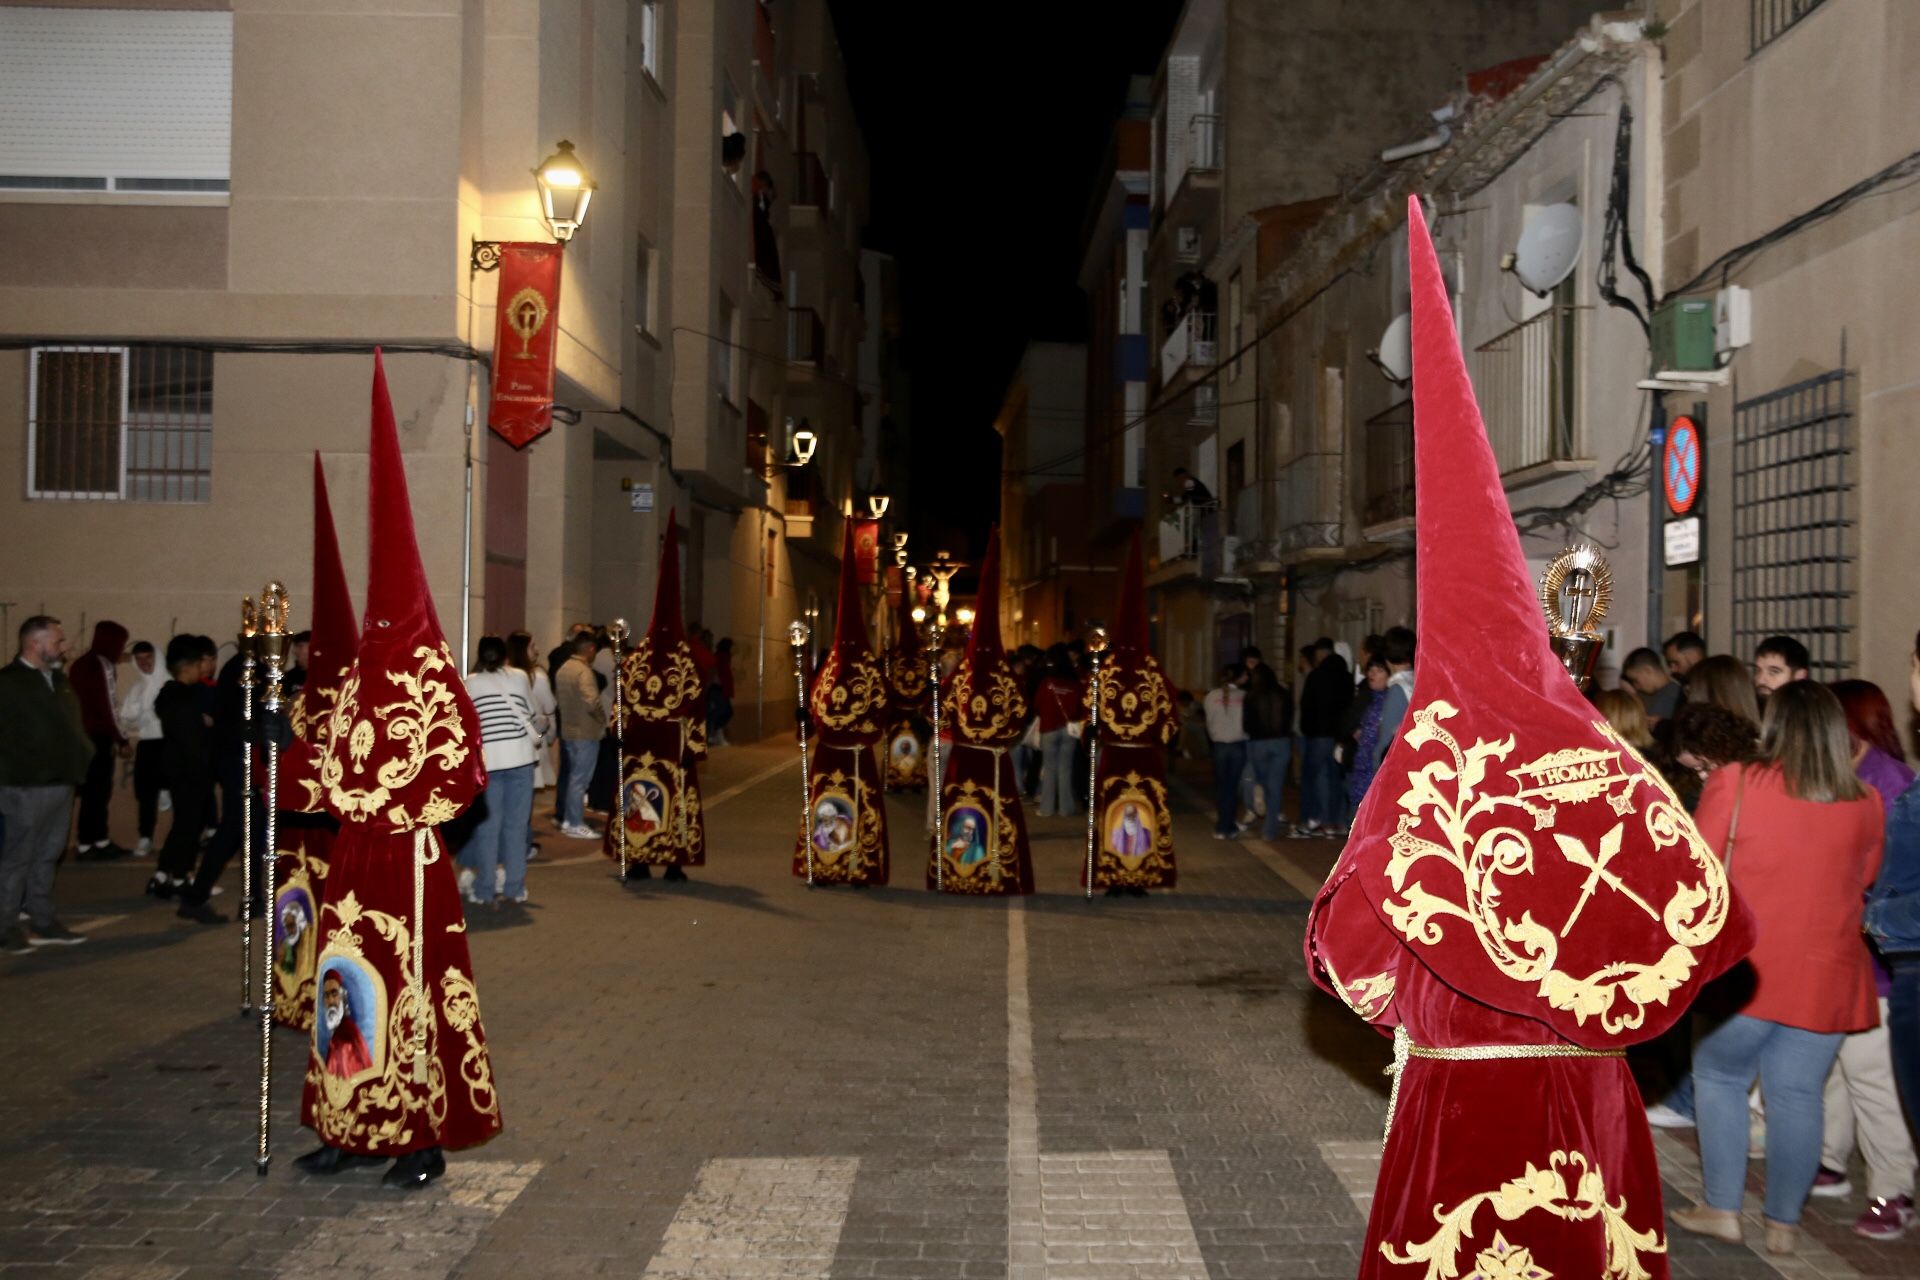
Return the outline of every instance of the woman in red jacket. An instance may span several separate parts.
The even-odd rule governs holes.
[[[1728,862],[1730,881],[1757,918],[1758,939],[1746,962],[1721,981],[1729,1016],[1711,1025],[1700,1019],[1693,1069],[1706,1203],[1672,1213],[1677,1227],[1737,1243],[1747,1162],[1749,1089],[1758,1075],[1767,1114],[1766,1243],[1769,1253],[1791,1253],[1821,1152],[1823,1086],[1845,1034],[1878,1025],[1873,979],[1860,935],[1863,896],[1878,872],[1882,849],[1882,805],[1855,777],[1845,716],[1837,697],[1821,684],[1800,680],[1775,691],[1767,701],[1758,762],[1715,772],[1703,792],[1695,818],[1701,834]]]

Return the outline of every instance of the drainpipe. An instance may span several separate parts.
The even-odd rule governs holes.
[[[1455,113],[1454,107],[1449,104],[1434,110],[1431,114],[1439,127],[1432,133],[1421,139],[1386,149],[1379,154],[1382,163],[1392,163],[1437,151],[1446,145],[1453,136],[1450,123]]]

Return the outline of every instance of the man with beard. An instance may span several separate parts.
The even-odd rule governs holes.
[[[372,1066],[372,1059],[365,1040],[351,1014],[347,992],[337,971],[330,971],[325,975],[323,995],[325,1021],[329,1041],[325,1064],[326,1073],[347,1080]]]

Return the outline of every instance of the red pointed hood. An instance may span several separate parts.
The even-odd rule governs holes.
[[[999,618],[1000,567],[1000,535],[997,524],[991,528],[979,579],[974,619],[965,652],[968,665],[987,665],[1005,661]]]
[[[664,650],[685,642],[686,636],[682,613],[682,597],[677,510],[670,510],[658,570],[655,601],[648,636],[657,648]]]
[[[313,492],[314,532],[311,631],[306,691],[326,690],[330,698],[337,691],[357,653],[358,633],[320,454],[316,450],[313,456]]]
[[[836,605],[834,648],[846,647],[851,651],[870,652],[869,636],[858,578],[854,533],[855,522],[850,519],[843,523],[844,535]]]
[[[1408,708],[1314,916],[1349,877],[1388,933],[1450,987],[1497,1009],[1537,1019],[1568,1040],[1595,1047],[1647,1039],[1675,1021],[1703,982],[1730,967],[1752,944],[1752,918],[1732,896],[1723,868],[1668,787],[1581,697],[1549,647],[1546,624],[1473,394],[1436,255],[1417,199],[1409,202],[1415,428],[1417,565],[1420,633]],[[1402,1008],[1415,1038],[1446,1029],[1421,1026],[1417,1010]]]
[[[445,823],[465,809],[485,783],[477,718],[435,612],[418,548],[406,475],[381,355],[376,350],[372,383],[369,476],[369,569],[367,607],[354,660],[336,706],[320,769],[328,807],[339,819],[402,831]]]
[[[1149,621],[1144,584],[1143,556],[1140,537],[1137,530],[1131,540],[1121,579],[1117,606],[1109,641],[1116,652],[1147,653],[1150,647]]]
[[[996,525],[991,531],[979,581],[975,618],[962,662],[952,683],[953,724],[957,740],[983,746],[1010,746],[1017,741],[1025,726],[1027,707],[1025,693],[1007,661],[999,628],[999,533]]]

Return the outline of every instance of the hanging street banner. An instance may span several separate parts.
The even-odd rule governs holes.
[[[854,547],[860,585],[872,585],[879,580],[879,561],[880,523],[876,520],[856,520],[854,528]]]
[[[488,426],[516,448],[523,448],[551,428],[562,253],[562,244],[512,242],[501,245],[496,329]]]

